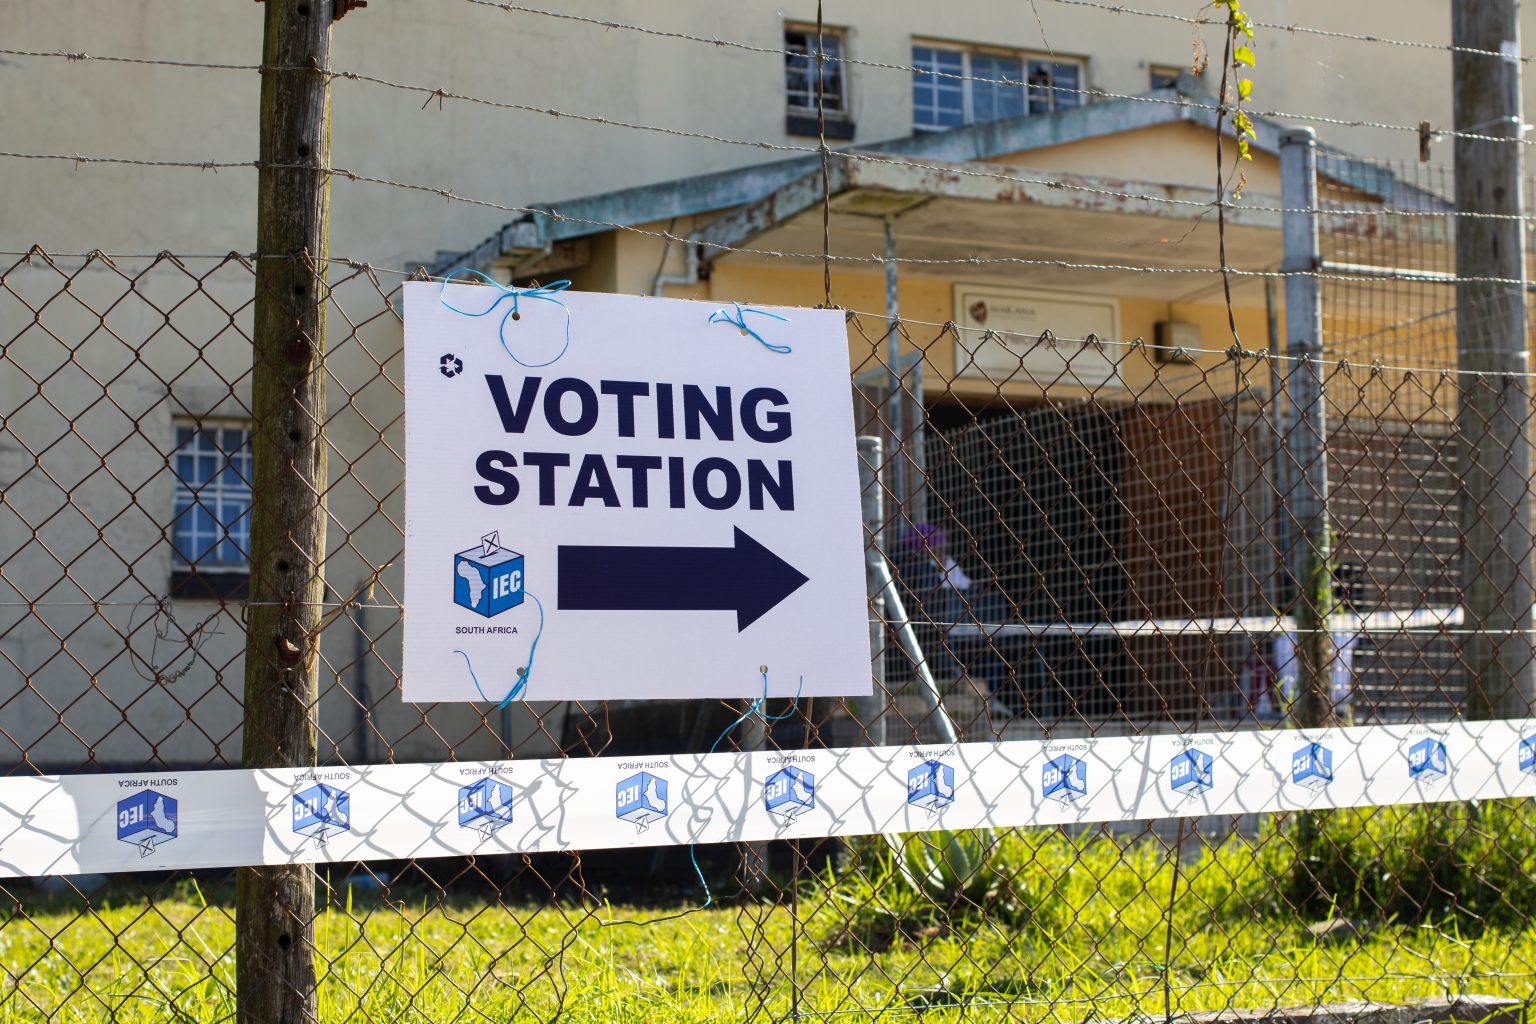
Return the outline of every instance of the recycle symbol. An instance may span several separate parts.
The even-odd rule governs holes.
[[[463,371],[463,365],[462,360],[451,353],[446,353],[440,359],[440,373],[447,378],[453,378]]]

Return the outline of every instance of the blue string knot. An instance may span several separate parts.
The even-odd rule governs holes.
[[[528,592],[527,597],[532,600],[537,607],[539,615],[539,623],[529,652],[527,665],[517,670],[517,680],[513,683],[508,692],[496,705],[498,710],[505,708],[513,701],[521,698],[526,691],[533,670],[536,651],[544,626],[544,612],[541,601],[534,595]],[[463,658],[474,685],[482,700],[489,702],[494,701],[484,691],[475,672],[469,655],[461,649],[454,649],[453,653],[457,654]]]
[[[715,753],[719,745],[736,727],[754,716],[760,716],[767,722],[779,721],[790,717],[795,714],[803,688],[803,676],[800,677],[796,695],[788,711],[776,716],[765,714],[763,710],[764,703],[768,698],[768,682],[766,669],[762,670],[763,696],[752,700],[745,712],[727,726],[719,735],[709,749],[708,754]],[[706,908],[713,903],[713,895],[697,860],[696,851],[696,844],[690,844],[689,850],[692,866],[705,894],[705,900],[700,909]]]
[[[746,314],[753,314],[770,318],[783,322],[788,322],[788,317],[752,307],[742,307],[738,302],[732,302],[733,310],[722,307],[711,314],[708,319],[708,323],[724,323],[738,328],[744,336],[749,336],[757,341],[768,350],[780,354],[789,354],[792,350],[790,345],[771,344],[745,322]]]
[[[446,308],[465,316],[482,317],[491,313],[507,299],[511,300],[510,308],[504,313],[499,326],[499,335],[502,346],[507,355],[520,365],[529,368],[538,368],[550,365],[564,355],[570,344],[571,315],[569,310],[557,295],[572,285],[570,280],[560,280],[544,286],[521,288],[501,284],[482,272],[468,268],[458,268],[444,278],[440,287],[440,301]],[[508,320],[520,320],[519,301],[524,298],[550,302],[560,306],[565,316],[565,338],[561,350],[547,361],[535,363],[525,362],[514,353],[508,343],[506,332]],[[501,292],[487,308],[476,312],[454,306],[446,298],[446,286],[461,276],[466,279],[477,279]]]

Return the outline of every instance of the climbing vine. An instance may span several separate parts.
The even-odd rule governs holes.
[[[1252,161],[1250,145],[1256,138],[1255,125],[1243,106],[1252,96],[1254,84],[1246,73],[1256,65],[1252,18],[1241,8],[1241,0],[1212,0],[1212,8],[1225,10],[1224,58],[1218,95],[1217,128],[1229,117],[1238,142],[1238,159]],[[1197,34],[1195,39],[1192,69],[1198,77],[1208,69],[1209,59],[1203,37]]]
[[[1229,327],[1236,349],[1242,349],[1232,305],[1230,275],[1225,244],[1225,210],[1227,203],[1228,175],[1223,152],[1223,122],[1230,118],[1239,153],[1231,171],[1236,179],[1231,190],[1233,199],[1240,199],[1247,180],[1240,169],[1242,161],[1252,161],[1251,145],[1256,139],[1256,128],[1244,105],[1253,95],[1253,82],[1245,73],[1256,65],[1252,18],[1241,8],[1241,0],[1212,0],[1211,7],[1217,10],[1225,9],[1224,54],[1217,100],[1216,129],[1216,202],[1219,256]],[[1197,30],[1192,68],[1197,75],[1204,73],[1209,62],[1203,39]]]
[[[1227,62],[1224,67],[1220,95],[1221,113],[1229,112],[1238,141],[1240,159],[1251,160],[1250,143],[1256,136],[1252,120],[1241,107],[1252,95],[1253,81],[1245,76],[1245,69],[1253,68],[1257,62],[1252,45],[1254,38],[1252,19],[1240,8],[1240,0],[1213,0],[1213,7],[1223,7],[1227,9],[1226,42]],[[1228,88],[1229,76],[1236,76],[1235,95]]]

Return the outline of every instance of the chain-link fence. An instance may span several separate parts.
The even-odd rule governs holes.
[[[1478,1019],[1528,992],[1533,974],[1532,820],[1523,801],[708,847],[372,862],[304,868],[321,893],[314,948],[323,1019],[621,1019],[904,1015],[1044,1020],[1248,1012],[1346,1001],[1460,1003],[1459,1016]],[[906,610],[884,603],[875,665],[889,702],[771,701],[769,721],[727,735],[721,748],[943,742],[948,724],[967,742],[1275,726],[1293,711],[1297,683],[1286,670],[1282,431],[1274,407],[1296,365],[1261,351],[1193,352],[1163,363],[1145,346],[989,337],[1015,365],[1006,373],[954,324],[931,327],[848,314],[854,373],[885,372],[890,331],[929,371],[920,403],[909,389],[905,436],[877,470],[887,512],[872,536]],[[0,274],[0,317],[6,326],[3,540],[3,732],[14,774],[185,770],[239,765],[251,491],[253,263],[245,259],[57,257],[36,249]],[[741,711],[732,703],[411,706],[398,700],[402,491],[399,279],[333,262],[326,299],[328,414],[317,435],[329,455],[318,722],[321,764],[702,752]],[[1332,507],[1339,548],[1335,699],[1359,721],[1434,721],[1458,714],[1463,687],[1455,607],[1455,375],[1342,360],[1326,365]],[[233,887],[225,871],[10,880],[0,938],[11,1019],[227,1019],[233,1012]],[[857,387],[865,434],[891,434],[883,391]],[[713,883],[707,908],[692,866]]]
[[[655,245],[654,293],[759,302],[752,289],[840,307],[870,301],[869,269],[886,272],[885,312],[846,311],[856,443],[862,456],[873,696],[854,699],[407,704],[400,697],[405,519],[403,282],[429,276],[323,255],[326,181],[343,178],[455,200],[451,189],[331,168],[320,114],[302,145],[250,163],[73,156],[75,162],[283,174],[313,237],[254,256],[11,253],[0,278],[0,784],[111,777],[122,868],[111,875],[21,872],[30,836],[69,846],[81,821],[53,821],[0,793],[0,1021],[290,1021],[1117,1020],[1522,1021],[1536,977],[1536,817],[1527,798],[1488,799],[1447,765],[1447,730],[1496,710],[1517,737],[1497,780],[1514,792],[1536,775],[1529,608],[1489,617],[1530,592],[1530,374],[1457,369],[1470,323],[1511,352],[1506,303],[1460,301],[1465,284],[1525,285],[1456,273],[1458,210],[1444,172],[1309,153],[1305,200],[1239,201],[1224,183],[1212,204],[1182,185],[1130,193],[1122,183],[984,163],[953,165],[827,149],[826,66],[911,74],[937,129],[995,102],[997,119],[1032,117],[1080,116],[1109,101],[1194,111],[1177,129],[1231,117],[1230,101],[1085,90],[1082,65],[916,45],[910,67],[826,56],[822,27],[786,34],[792,120],[820,145],[781,145],[581,115],[582,124],[815,157],[764,177],[773,190],[705,225],[477,203],[519,217],[472,261],[525,288],[607,230]],[[257,771],[498,762],[522,765],[878,747],[930,812],[926,831],[835,829],[807,838],[602,850],[535,850],[254,866],[213,853],[198,870],[156,868],[155,842],[204,843],[202,810],[165,799],[176,779],[227,768],[232,803]],[[1094,762],[1096,786],[1207,791],[1216,743],[1283,736],[1282,809],[1072,816],[1094,743],[1155,738],[1188,744],[1170,763]],[[941,829],[964,749],[985,749],[1039,782],[1040,801],[976,816],[1033,825]],[[314,54],[267,54],[263,67],[121,58],[128,63],[261,75],[323,94],[333,77],[525,114],[564,113],[330,69],[322,41]],[[1059,189],[1081,196],[1038,251],[988,233],[994,203]],[[1134,255],[1065,260],[1074,236],[1123,226],[1157,202],[1188,213],[1186,235],[1143,234]],[[1385,764],[1322,746],[1345,725],[1391,727],[1399,788],[1364,790]],[[903,258],[895,218],[927,206],[944,236]],[[713,46],[721,40],[494,3],[488,6]],[[318,785],[311,815],[322,844],[341,795]],[[538,217],[586,232],[516,246]],[[1121,329],[1119,287],[1155,335]],[[1188,262],[1199,233],[1222,248],[1215,266]],[[867,230],[884,219],[886,258],[862,256]],[[1058,277],[1100,307],[1068,312]],[[1487,437],[1515,438],[1490,470]],[[1156,283],[1176,278],[1199,283],[1171,299]],[[1317,253],[1290,247],[1298,216]],[[1039,325],[1033,302],[1072,322]]]

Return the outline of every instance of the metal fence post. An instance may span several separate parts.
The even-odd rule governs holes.
[[[857,699],[855,709],[869,745],[880,746],[887,742],[888,693],[886,681],[886,604],[884,583],[866,565],[866,580],[870,619],[869,630],[873,687],[871,696]],[[862,509],[865,528],[866,562],[873,557],[882,557],[880,539],[884,521],[884,504],[879,475],[883,447],[881,437],[861,435],[858,439]]]
[[[958,742],[958,731],[943,704],[943,697],[922,649],[884,553],[874,542],[877,533],[871,532],[866,551],[867,586],[872,596],[871,608],[878,609],[879,622],[871,626],[872,641],[877,627],[882,633],[876,651],[883,650],[886,630],[893,632],[898,645],[912,664],[918,686],[918,694],[931,710],[928,718],[947,743]],[[871,487],[878,487],[878,468],[882,461],[881,438],[860,436],[861,480],[866,498],[864,512],[867,525],[872,513],[867,496]],[[889,691],[884,677],[883,660],[874,697],[882,714],[889,709]],[[882,725],[879,741],[870,736],[872,742],[884,742],[885,733]],[[883,508],[878,512],[883,518]]]
[[[1333,601],[1331,534],[1327,514],[1328,486],[1321,336],[1322,320],[1318,271],[1321,265],[1317,212],[1315,132],[1307,127],[1281,133],[1282,214],[1286,352],[1290,366],[1283,376],[1289,391],[1284,441],[1287,453],[1285,503],[1287,511],[1286,562],[1291,584],[1297,692],[1292,716],[1298,725],[1312,727],[1329,724],[1334,718],[1330,676],[1334,654],[1328,619]]]
[[[904,429],[904,411],[905,395],[900,344],[901,340],[896,255],[897,251],[894,216],[887,216],[883,219],[885,255],[883,265],[885,282],[887,388],[886,392],[885,417],[892,444],[888,469],[889,486],[900,518],[910,513],[907,504],[909,494],[906,467],[903,461],[905,448]],[[902,525],[912,521],[907,518]]]
[[[318,644],[324,586],[326,460],[324,371],[329,141],[329,46],[334,0],[266,0],[260,114],[257,264],[255,278],[252,389],[252,496],[249,599],[245,661],[243,760],[247,768],[314,766],[317,756]],[[309,865],[243,867],[237,873],[236,996],[238,1024],[304,1024],[319,1019],[314,955],[315,873]]]
[[[1466,637],[1462,654],[1467,683],[1467,714],[1474,718],[1509,718],[1530,715],[1536,692],[1532,661],[1532,608],[1536,593],[1532,578],[1532,505],[1530,487],[1530,406],[1523,207],[1523,127],[1518,4],[1513,0],[1460,0],[1452,7],[1453,69],[1454,124],[1460,133],[1454,143],[1456,217],[1456,328],[1460,387],[1457,407],[1458,471],[1462,487],[1460,524],[1464,540],[1460,582]]]

